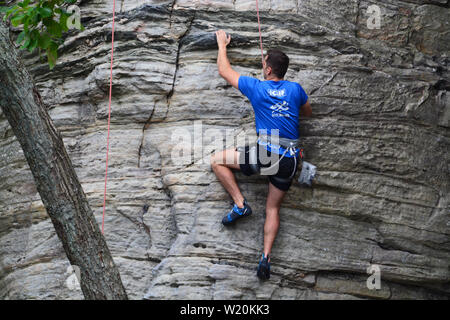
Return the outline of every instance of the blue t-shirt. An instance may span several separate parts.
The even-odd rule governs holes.
[[[279,129],[279,137],[291,139],[299,139],[299,117],[300,107],[307,102],[308,97],[301,85],[295,82],[291,82],[286,80],[276,81],[271,80],[263,81],[247,76],[239,76],[238,86],[241,93],[248,97],[254,109],[255,115],[256,132],[260,133],[261,130],[266,130],[265,133],[270,135],[272,129]],[[276,150],[269,150],[279,153],[284,151],[283,147]]]

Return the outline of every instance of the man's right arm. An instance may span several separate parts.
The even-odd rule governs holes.
[[[312,109],[310,104],[308,100],[304,105],[301,106],[300,111],[300,115],[307,117],[311,117],[312,113]]]

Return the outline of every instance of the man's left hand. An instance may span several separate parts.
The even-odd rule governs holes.
[[[226,36],[228,35],[223,30],[220,30],[216,31],[216,37],[218,45],[219,48],[224,47],[225,47],[230,43],[231,39],[231,35]]]

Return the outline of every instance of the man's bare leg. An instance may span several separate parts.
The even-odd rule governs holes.
[[[270,183],[269,184],[269,188],[268,195],[266,203],[266,218],[264,228],[264,254],[266,257],[270,255],[273,244],[278,232],[280,222],[279,216],[279,212],[281,204],[286,192],[279,189]]]
[[[240,169],[239,162],[239,152],[234,149],[228,149],[221,152],[216,153],[211,156],[211,166],[215,174],[223,186],[231,196],[235,204],[240,208],[244,207],[244,198],[238,186],[234,175],[231,169]]]

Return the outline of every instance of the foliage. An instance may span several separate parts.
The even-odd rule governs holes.
[[[57,51],[59,46],[63,43],[62,34],[69,30],[68,21],[75,18],[71,12],[67,10],[69,6],[74,4],[77,0],[24,0],[16,2],[14,5],[0,7],[0,10],[5,13],[4,20],[10,19],[11,26],[23,28],[16,41],[21,46],[20,49],[32,51],[38,47],[40,53],[41,49],[45,51],[50,69],[54,68],[58,56]],[[80,30],[85,29],[79,25]]]

